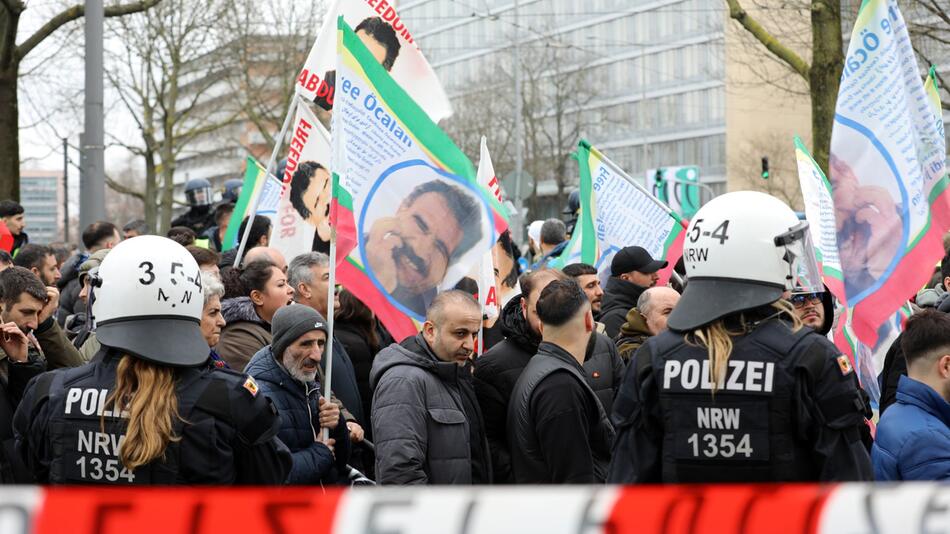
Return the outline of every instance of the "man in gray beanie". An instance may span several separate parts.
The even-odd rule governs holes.
[[[281,422],[278,436],[293,453],[293,465],[287,483],[292,484],[329,484],[345,482],[350,454],[350,442],[347,429],[339,408],[335,403],[325,401],[321,394],[322,375],[319,366],[327,340],[327,324],[323,316],[309,306],[295,304],[278,309],[271,321],[272,343],[256,353],[245,368],[245,373],[254,377],[261,390],[277,407]],[[330,428],[330,439],[324,442],[321,435],[322,428]]]

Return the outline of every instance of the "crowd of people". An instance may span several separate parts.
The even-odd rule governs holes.
[[[728,193],[706,204],[693,220],[723,232],[689,232],[687,247],[703,251],[677,263],[669,284],[669,263],[634,244],[617,251],[604,272],[581,262],[555,268],[573,232],[577,207],[568,206],[568,220],[552,219],[529,224],[525,257],[507,232],[498,240],[512,266],[495,277],[512,290],[502,301],[497,319],[484,314],[470,279],[433,297],[418,335],[395,340],[371,309],[345,288],[330,288],[330,257],[316,250],[289,259],[269,245],[270,223],[266,217],[245,218],[236,235],[248,243],[242,257],[222,246],[237,193],[212,206],[210,190],[199,182],[188,189],[190,208],[163,237],[150,235],[144,221],[92,223],[82,233],[83,251],[70,254],[28,241],[24,211],[15,201],[0,201],[0,216],[16,243],[0,260],[0,482],[83,484],[530,484],[918,480],[950,479],[950,256],[944,259],[934,283],[916,298],[917,311],[889,351],[880,378],[882,393],[878,426],[852,364],[827,338],[838,312],[831,293],[799,282],[795,248],[807,227],[785,203],[762,193]],[[332,394],[325,398],[327,359],[332,358]]]

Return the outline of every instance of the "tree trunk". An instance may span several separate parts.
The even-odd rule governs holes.
[[[144,210],[146,224],[150,231],[157,232],[159,227],[158,196],[158,179],[153,150],[147,146],[143,157],[145,161],[146,172],[145,177],[146,182],[145,191]]]
[[[813,0],[811,11],[813,50],[813,56],[810,72],[809,86],[811,98],[813,148],[812,152],[816,162],[827,175],[832,131],[837,97],[844,60],[841,25],[841,0]]]
[[[18,128],[18,97],[17,93],[18,71],[18,62],[14,61],[11,65],[0,71],[0,200],[9,199],[20,201],[20,170]]]
[[[173,196],[174,184],[173,177],[174,169],[173,165],[165,166],[163,157],[162,176],[162,189],[160,193],[161,201],[161,215],[159,231],[164,236],[170,227],[173,213]]]
[[[160,192],[161,202],[161,214],[160,231],[163,236],[171,226],[174,205],[173,201],[175,164],[174,147],[176,140],[174,136],[173,121],[167,114],[163,119],[163,138],[159,145],[159,151],[162,164],[161,168],[162,188]],[[170,112],[174,112],[174,108],[170,108]]]

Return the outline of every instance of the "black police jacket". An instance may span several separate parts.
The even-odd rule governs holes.
[[[175,374],[180,419],[174,425],[174,434],[180,438],[167,446],[164,457],[130,471],[119,461],[119,451],[125,436],[127,414],[115,414],[105,403],[115,383],[119,354],[104,348],[88,365],[44,373],[31,381],[14,419],[17,452],[39,483],[74,484],[162,485],[179,484],[278,484],[284,482],[291,468],[291,454],[276,436],[280,420],[271,403],[257,388],[256,383],[245,375],[227,370],[200,368],[179,368]]]
[[[788,324],[776,318],[763,322],[750,333],[732,338],[734,346],[717,391],[713,394],[706,348],[685,341],[683,335],[670,331],[649,339],[636,355],[615,403],[612,419],[618,429],[608,481],[614,483],[660,483],[788,481],[844,481],[872,479],[871,461],[860,436],[868,410],[850,362],[824,337],[805,327],[794,333]]]
[[[186,212],[171,222],[171,226],[184,226],[192,229],[199,238],[210,228],[215,224],[214,214],[210,206],[193,206]]]

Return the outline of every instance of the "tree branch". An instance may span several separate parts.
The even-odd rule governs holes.
[[[808,82],[810,78],[810,65],[794,51],[784,45],[746,12],[739,3],[739,0],[725,0],[728,6],[730,17],[735,20],[776,56],[787,64]]]
[[[24,11],[26,6],[22,1],[7,0],[3,0],[3,6],[10,12],[18,15]]]
[[[24,42],[16,48],[16,57],[21,60],[43,41],[64,25],[84,16],[85,10],[84,5],[75,5],[60,12],[48,21]],[[106,18],[123,16],[144,11],[158,4],[162,0],[140,0],[132,3],[112,6],[104,8],[104,14]]]
[[[131,196],[145,202],[145,194],[141,192],[126,186],[114,180],[108,176],[105,177],[106,185],[110,188],[119,193]]]

